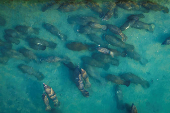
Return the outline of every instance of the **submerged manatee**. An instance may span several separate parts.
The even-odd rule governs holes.
[[[103,10],[102,9],[97,2],[89,2],[86,4],[87,6],[88,7],[93,11],[98,14],[99,14],[100,19],[102,16],[103,18],[104,13],[103,15]]]
[[[7,42],[14,43],[17,45],[21,42],[16,38],[12,37],[8,35],[4,35],[4,37]]]
[[[37,78],[37,80],[41,81],[42,80],[44,79],[44,76],[41,72],[37,71],[30,66],[24,64],[20,64],[18,67],[20,71],[24,72],[22,73],[28,73],[26,74],[32,75]]]
[[[39,34],[39,28],[34,28],[29,26],[23,25],[17,25],[15,28],[18,32],[24,35],[30,35],[34,34],[37,35]]]
[[[25,39],[26,37],[16,30],[12,29],[6,29],[4,30],[5,34],[5,35],[10,36],[14,38],[21,39]]]
[[[113,46],[114,46],[126,49],[127,50],[134,50],[134,46],[129,44],[124,43],[121,39],[116,37],[116,36],[107,35],[103,35],[106,41],[112,45]]]
[[[27,39],[26,39],[28,42],[31,48],[32,48],[36,50],[45,50],[47,46],[48,47],[52,49],[55,49],[57,45],[57,44],[51,41],[47,41],[43,39],[41,39],[37,37],[27,37]]]
[[[90,57],[86,56],[85,56],[80,59],[84,62],[83,63],[96,67],[103,68],[104,70],[108,70],[110,66],[108,65],[110,64],[106,64],[98,61]]]
[[[121,89],[119,85],[116,85],[115,88],[115,95],[117,107],[117,109],[122,110],[123,110],[125,106],[124,105],[123,98],[123,94]]]
[[[118,76],[112,75],[110,74],[106,76],[106,78],[107,80],[112,82],[118,85],[126,85],[128,87],[130,85],[130,81],[126,81],[122,79]]]
[[[84,44],[80,42],[70,42],[72,43],[67,43],[66,46],[68,49],[75,51],[89,50],[93,50],[94,47],[95,49],[96,45],[94,44]]]
[[[130,113],[138,113],[136,106],[132,103],[131,109]]]
[[[137,76],[132,73],[123,73],[125,74],[121,74],[120,77],[125,80],[128,81],[132,82],[130,83],[138,84],[142,85],[143,88],[149,88],[150,86],[149,82]]]
[[[87,25],[87,23],[92,22],[98,22],[98,19],[94,17],[90,16],[78,15],[71,15],[73,16],[69,16],[67,20],[69,24],[74,24],[83,25]]]
[[[119,65],[119,60],[116,59],[111,57],[112,56],[100,53],[93,53],[92,56],[92,58],[100,62],[112,64],[112,65],[117,66]]]
[[[23,54],[26,58],[28,58],[32,60],[34,60],[38,62],[38,59],[36,55],[30,50],[24,47],[23,47],[19,49],[19,52]]]
[[[94,42],[98,45],[102,47],[108,47],[108,43],[105,41],[100,37],[95,34],[87,34],[87,36],[90,40]]]
[[[142,6],[149,10],[159,11],[163,11],[164,13],[168,13],[169,11],[169,9],[168,8],[161,5],[153,2],[147,1],[148,2],[144,2],[143,1]]]
[[[58,27],[57,29],[55,26],[48,23],[45,23],[45,21],[42,25],[44,29],[45,29],[52,34],[56,36],[61,40],[66,41],[67,40],[67,36],[61,33],[59,29],[58,31]]]
[[[46,94],[44,92],[42,95],[42,98],[46,106],[46,109],[44,110],[49,111],[51,110],[51,106],[49,104],[49,100]]]
[[[127,36],[124,34],[122,32],[117,26],[109,24],[107,24],[107,29],[110,29],[108,30],[117,35],[120,35],[122,37],[122,41],[126,42],[125,41],[127,40]]]
[[[155,25],[153,24],[148,24],[140,21],[136,21],[133,25],[130,26],[137,29],[145,29],[145,30],[153,32],[155,27]]]
[[[115,2],[109,2],[108,7],[107,5],[107,10],[108,10],[106,14],[104,15],[102,20],[108,20],[114,15],[114,11],[116,10],[114,10],[116,6]]]
[[[71,12],[79,9],[85,6],[84,5],[82,2],[78,3],[70,2],[66,2],[62,4],[61,4],[59,8],[58,9],[59,11],[64,12]]]

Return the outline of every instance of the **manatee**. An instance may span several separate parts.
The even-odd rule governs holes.
[[[20,47],[18,51],[21,53],[27,58],[31,60],[34,60],[38,62],[38,59],[36,55],[30,50],[24,47],[21,47],[21,49]]]
[[[15,27],[15,31],[16,30],[23,35],[32,35],[33,34],[38,35],[39,33],[39,28],[36,28],[24,25],[18,25]]]
[[[100,74],[102,73],[98,72],[97,68],[87,64],[82,64],[85,66],[83,66],[89,76],[95,79],[102,84],[106,84],[106,82],[104,78],[100,76],[102,75]]]
[[[93,47],[94,49],[96,45],[94,44],[84,44],[80,42],[69,42],[71,43],[67,43],[66,46],[68,49],[75,51],[89,50],[93,50]]]
[[[131,27],[138,29],[145,29],[145,30],[153,32],[155,27],[155,25],[153,24],[148,24],[140,21],[136,21]]]
[[[36,70],[32,67],[24,64],[20,64],[19,66],[18,64],[18,69],[24,73],[27,73],[28,75],[32,75],[37,78],[37,80],[41,81],[42,80],[44,79],[44,75],[40,72]]]
[[[131,112],[129,113],[138,113],[136,106],[132,103],[131,110]]]
[[[145,13],[148,13],[150,11],[146,9],[141,6],[141,3],[137,3],[133,1],[119,1],[115,4],[118,4],[116,5],[126,10],[130,10],[128,11],[134,10],[141,11]]]
[[[1,52],[3,55],[8,57],[13,58],[24,60],[25,60],[24,56],[19,52],[13,49],[7,50],[6,49],[2,49]]]
[[[7,42],[14,43],[17,45],[21,42],[16,38],[12,37],[8,35],[4,35],[4,37]]]
[[[168,38],[166,38],[162,44],[163,45],[170,45],[170,37]]]
[[[88,97],[89,97],[89,92],[85,90],[83,82],[82,73],[81,75],[81,70],[78,65],[74,71],[74,75],[73,73],[74,77],[74,81],[76,85],[83,95],[83,96]]]
[[[148,10],[161,11],[165,12],[163,13],[168,13],[169,11],[169,9],[168,8],[161,5],[160,4],[149,1],[145,2],[144,3],[143,1],[142,6]]]
[[[120,29],[116,26],[115,25],[107,24],[107,29],[110,29],[108,30],[117,35],[120,35],[122,39],[122,41],[126,42],[124,41],[126,41],[128,37],[124,34],[122,33],[121,29]]]
[[[12,29],[6,29],[4,30],[5,34],[5,35],[10,36],[14,38],[21,39],[25,39],[26,37],[16,30]]]
[[[64,57],[54,56],[50,56],[46,57],[42,57],[40,58],[40,62],[43,62],[54,63],[58,62],[67,63],[69,62],[69,59],[65,57],[64,59]]]
[[[65,2],[59,6],[58,10],[62,12],[71,12],[79,9],[85,6],[84,5],[82,2],[77,3],[73,2]]]
[[[108,55],[112,55],[110,56],[114,57],[114,53],[111,51],[109,49],[98,46],[97,48],[96,48],[98,52]]]
[[[144,18],[146,17],[142,14],[134,14],[129,16],[128,15],[127,19],[132,20],[139,20],[140,18]]]
[[[55,36],[56,36],[61,40],[66,41],[68,37],[60,32],[60,30],[57,30],[59,29],[55,27],[55,26],[48,23],[45,23],[45,21],[42,25],[44,29],[45,29],[49,32]]]
[[[106,30],[107,28],[107,26],[106,25],[102,25],[98,23],[94,22],[89,22],[88,24],[91,28],[98,29]]]
[[[92,22],[98,22],[98,19],[94,17],[90,16],[78,15],[71,15],[73,16],[69,16],[67,20],[69,24],[74,24],[83,25],[87,25],[87,23]]]
[[[35,49],[36,50],[45,50],[47,46],[48,47],[52,49],[55,49],[57,45],[57,44],[51,41],[47,41],[43,39],[37,38],[39,37],[33,36],[35,37],[27,37],[27,39],[26,39],[28,42],[31,48]]]
[[[112,56],[100,53],[93,53],[92,56],[92,58],[100,62],[112,64],[112,65],[117,66],[119,65],[119,60],[116,59],[111,57]]]
[[[112,75],[110,74],[106,76],[106,78],[107,80],[112,82],[118,85],[126,85],[128,87],[130,85],[130,81],[126,81],[122,79],[118,76]]]
[[[142,57],[134,50],[125,50],[126,54],[126,56],[131,58],[137,61],[139,61],[141,65],[145,65],[149,62],[148,61],[147,59]]]
[[[49,9],[50,9],[55,6],[56,10],[58,5],[59,8],[58,3],[58,1],[52,1],[48,3],[46,3],[46,4],[42,6],[41,11],[44,12]]]
[[[108,70],[110,66],[109,64],[106,64],[98,61],[92,58],[87,56],[84,56],[80,59],[82,60],[84,64],[86,64],[96,67],[103,68],[104,70]]]
[[[94,42],[98,45],[102,47],[108,47],[108,43],[106,41],[102,40],[103,39],[95,34],[87,34],[87,36],[90,40]]]
[[[130,73],[125,73],[120,75],[120,77],[126,81],[130,81],[130,82],[135,84],[139,84],[144,88],[149,88],[150,86],[149,82],[139,77],[134,74],[129,72]]]
[[[126,49],[127,50],[134,50],[134,46],[129,44],[124,43],[121,39],[116,37],[117,36],[105,35],[104,36],[105,40],[113,46],[114,46]]]
[[[79,26],[79,29],[77,31],[78,33],[85,34],[94,34],[98,32],[105,32],[100,30],[101,29],[95,29],[87,25],[83,26]]]
[[[49,100],[46,94],[44,92],[42,95],[42,99],[43,99],[45,106],[46,104],[46,109],[44,110],[49,111],[51,110],[51,106],[49,104]]]
[[[123,94],[121,89],[119,85],[116,85],[115,88],[115,96],[117,107],[117,109],[122,110],[126,107],[125,106],[123,100]]]
[[[57,97],[56,94],[52,88],[44,83],[43,82],[43,86],[45,91],[48,96],[53,102],[55,107],[59,107],[60,106],[60,102],[59,102]]]
[[[89,2],[86,4],[87,6],[88,7],[93,11],[98,14],[99,14],[100,19],[102,16],[103,18],[104,13],[103,15],[103,10],[102,9],[97,2]]]
[[[102,20],[109,20],[114,14],[114,10],[116,6],[117,5],[113,2],[109,2],[109,6],[108,4],[107,9],[108,10],[106,14],[104,15]]]

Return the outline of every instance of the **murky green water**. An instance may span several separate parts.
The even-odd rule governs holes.
[[[169,89],[170,83],[170,45],[161,45],[164,40],[170,36],[170,14],[157,11],[150,10],[148,13],[134,10],[128,11],[118,6],[118,18],[111,17],[110,19],[106,21],[98,16],[100,15],[84,5],[80,5],[80,8],[74,11],[69,11],[67,12],[57,9],[61,4],[55,4],[47,10],[41,9],[48,3],[33,3],[31,4],[27,2],[11,2],[0,5],[0,38],[3,42],[0,43],[1,54],[0,75],[0,113],[43,113],[47,112],[56,113],[92,113],[96,112],[101,113],[128,113],[125,106],[123,109],[117,108],[117,102],[115,92],[115,88],[116,84],[105,79],[108,74],[119,76],[125,73],[130,72],[147,81],[151,85],[148,87],[143,87],[139,84],[134,84],[133,81],[139,82],[137,79],[129,78],[130,84],[128,87],[124,85],[119,85],[122,95],[123,107],[126,103],[130,105],[134,103],[139,113],[166,113],[170,112],[170,87]],[[140,58],[147,60],[146,65],[127,56],[126,48],[116,47],[109,44],[103,36],[107,34],[117,36],[121,41],[121,36],[114,34],[109,31],[105,31],[101,29],[87,28],[87,32],[92,32],[110,46],[107,47],[121,51],[120,53],[125,55],[124,57],[120,56],[114,56],[119,62],[119,66],[111,65],[111,61],[105,63],[104,68],[107,64],[110,66],[108,70],[101,68],[90,66],[91,71],[87,71],[84,65],[88,63],[87,61],[82,62],[82,57],[87,56],[91,57],[93,53],[96,53],[98,48],[97,44],[89,39],[86,33],[81,34],[79,29],[84,27],[74,24],[70,24],[68,19],[74,15],[84,16],[88,16],[96,18],[95,22],[104,25],[111,24],[120,27],[127,21],[127,17],[132,14],[142,14],[146,17],[138,20],[148,24],[152,24],[155,26],[153,32],[142,29],[130,28],[121,32],[128,37],[126,43],[134,46],[134,51],[140,55]],[[89,97],[84,97],[76,85],[74,81],[73,71],[62,63],[68,64],[66,63],[71,62],[75,65],[86,70],[92,87],[88,88],[84,88],[89,92]],[[59,108],[54,106],[52,100],[48,97],[50,102],[49,104],[53,110],[49,111],[45,111],[46,107],[41,96],[44,92],[43,83],[49,85],[55,92],[60,104]],[[48,23],[56,27],[61,32],[59,33],[68,36],[66,41],[59,39],[61,35],[57,36],[51,33],[43,27],[43,23]],[[67,48],[66,44],[71,43],[72,42],[82,42],[83,44],[87,44],[82,51],[74,51]],[[5,39],[5,35],[10,28],[20,34],[13,39],[17,39],[16,45]],[[17,67],[21,64],[27,65],[33,68],[25,68],[29,73],[33,73],[33,69],[41,75],[45,77],[38,80],[35,76],[24,73]],[[31,60],[20,53],[22,47],[26,48],[35,54],[35,57]],[[33,40],[29,42],[29,38],[37,37],[50,42],[45,43]],[[108,3],[104,2],[98,5],[102,8],[105,14]],[[56,62],[48,61],[46,58],[50,56],[55,56],[58,58]],[[169,2],[164,1],[164,2],[159,3],[164,6],[170,8]],[[91,45],[96,44],[92,46],[91,50],[87,50],[87,46]],[[22,26],[29,26],[25,31]],[[29,52],[26,56],[32,55]],[[15,27],[21,25],[18,29]],[[37,47],[34,45],[40,43]],[[83,24],[81,21],[79,24]],[[132,57],[134,54],[132,51]]]

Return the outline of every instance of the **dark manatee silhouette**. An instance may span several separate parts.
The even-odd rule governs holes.
[[[120,29],[116,26],[115,25],[107,24],[107,29],[110,29],[108,30],[117,35],[120,35],[122,39],[122,41],[126,42],[124,41],[126,41],[128,37],[124,34],[122,33],[121,29]]]
[[[84,7],[84,6],[83,2],[75,3],[77,2],[66,2],[62,3],[59,7],[58,10],[62,12],[71,12],[79,9]]]
[[[134,50],[134,46],[129,44],[124,43],[121,39],[115,36],[107,35],[103,35],[105,40],[113,46],[114,46],[126,49],[127,50]]]
[[[87,34],[87,37],[92,41],[96,43],[96,44],[101,46],[102,47],[108,47],[108,43],[105,41],[100,37],[95,34]]]
[[[9,35],[4,35],[4,39],[8,42],[13,43],[17,45],[20,43],[19,39],[13,37]]]
[[[100,53],[93,52],[95,53],[92,54],[92,58],[100,62],[112,64],[112,65],[117,66],[119,65],[119,60],[112,57],[112,56]]]
[[[120,75],[121,78],[127,81],[131,81],[130,82],[135,84],[139,84],[144,88],[149,88],[150,87],[150,83],[142,78],[141,78],[134,74],[129,72],[130,73],[125,73]]]
[[[81,42],[68,42],[70,43],[66,43],[66,47],[71,50],[76,51],[89,50],[94,50],[96,46],[95,44],[84,44]]]
[[[122,110],[125,108],[125,105],[123,101],[123,94],[120,86],[119,85],[115,85],[114,88],[115,92],[115,96],[117,107],[117,109]]]
[[[110,65],[108,64],[106,64],[102,62],[96,60],[92,58],[87,56],[84,56],[80,59],[84,62],[83,63],[96,67],[103,68],[104,70],[108,70],[110,67]]]
[[[142,5],[143,7],[149,10],[158,11],[163,11],[164,13],[168,13],[169,11],[169,9],[168,8],[161,5],[155,2],[147,1],[148,2],[143,2]]]
[[[109,20],[114,14],[115,10],[114,10],[116,6],[115,2],[108,2],[107,9],[107,11],[104,15],[102,20]]]
[[[45,50],[47,46],[48,47],[52,49],[55,49],[57,45],[56,43],[51,41],[47,41],[43,39],[41,39],[35,36],[30,36],[26,38],[26,41],[29,43],[30,47],[36,50]]]
[[[130,81],[126,81],[118,76],[110,74],[108,74],[105,78],[109,81],[110,81],[118,85],[126,85],[128,87],[130,85]]]
[[[21,33],[14,29],[6,29],[4,30],[5,34],[5,35],[10,36],[17,39],[25,39],[27,37],[21,34]]]
[[[41,81],[42,80],[44,79],[44,75],[40,72],[36,70],[32,67],[24,64],[20,64],[19,66],[18,64],[18,68],[21,72],[26,73],[29,75],[32,75],[37,78],[37,80]]]
[[[27,58],[31,60],[36,60],[34,61],[38,62],[38,57],[30,50],[24,47],[21,47],[21,49],[20,47],[18,51],[21,53]]]
[[[45,22],[44,21],[42,25],[43,27],[43,28],[47,30],[49,32],[55,36],[56,36],[61,40],[66,41],[68,37],[64,34],[62,34],[60,30],[58,28],[51,24]]]
[[[80,15],[73,15],[69,16],[67,20],[69,24],[74,24],[83,25],[87,25],[87,23],[92,22],[98,22],[98,19],[94,17],[90,16]]]
[[[96,2],[90,2],[92,1],[86,3],[87,7],[88,7],[94,12],[98,14],[100,18],[104,16],[102,8],[98,5],[100,4]]]
[[[38,35],[39,34],[39,30],[41,29],[37,28],[36,28],[24,25],[18,25],[15,27],[15,31],[16,30],[20,33],[24,35],[34,35],[32,34]]]

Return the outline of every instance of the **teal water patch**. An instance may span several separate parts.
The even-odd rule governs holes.
[[[128,57],[118,57],[120,63],[118,67],[110,65],[110,69],[106,71],[101,68],[95,68],[97,76],[101,76],[104,80],[102,84],[90,76],[91,87],[87,89],[90,95],[88,98],[84,97],[78,89],[71,77],[71,73],[68,68],[59,62],[55,63],[50,63],[46,62],[40,63],[36,63],[33,61],[28,62],[20,59],[21,58],[11,58],[6,65],[0,64],[0,85],[1,89],[0,94],[0,113],[46,113],[45,109],[45,105],[42,99],[42,95],[44,91],[43,86],[43,82],[53,88],[61,104],[60,107],[50,112],[75,113],[92,113],[96,112],[101,113],[125,113],[125,110],[118,110],[117,108],[115,96],[114,84],[105,80],[104,78],[108,73],[116,75],[128,72],[131,72],[140,77],[150,82],[150,87],[146,90],[140,85],[131,84],[129,87],[122,85],[120,86],[122,90],[124,102],[130,104],[134,103],[137,108],[139,113],[166,113],[170,112],[169,105],[170,107],[170,95],[169,91],[170,79],[170,52],[169,45],[165,46],[160,44],[170,35],[170,14],[168,13],[150,11],[149,13],[144,13],[145,18],[139,20],[151,24],[155,24],[155,29],[153,33],[148,31],[131,28],[123,32],[128,38],[126,43],[134,45],[135,51],[148,60],[148,62],[145,67],[138,62]],[[139,14],[139,11],[129,11],[119,8],[118,9],[118,18],[116,19],[112,18],[107,21],[101,21],[97,14],[86,8],[81,9],[73,12],[68,12],[64,13],[59,11],[54,8],[48,10],[44,12],[41,11],[41,7],[45,4],[27,5],[29,4],[7,4],[5,5],[1,5],[0,10],[0,14],[7,20],[6,26],[0,26],[0,33],[1,39],[3,41],[4,29],[14,29],[16,25],[25,25],[40,28],[40,31],[38,37],[45,40],[57,43],[57,47],[53,49],[48,48],[44,51],[35,50],[30,48],[29,44],[25,40],[20,40],[20,44],[18,45],[13,44],[12,49],[16,50],[21,47],[26,47],[38,55],[50,56],[51,55],[56,56],[60,55],[69,57],[74,64],[82,66],[81,56],[90,56],[92,52],[87,50],[79,52],[70,50],[65,47],[66,42],[62,41],[57,37],[46,31],[42,26],[42,22],[47,22],[55,26],[64,34],[68,36],[67,42],[79,41],[85,43],[93,43],[84,35],[76,32],[77,26],[71,25],[67,22],[68,16],[75,15],[82,15],[93,16],[99,19],[103,25],[108,23],[120,27],[125,22],[127,17],[131,14]],[[45,77],[42,81],[38,81],[35,77],[21,72],[17,67],[20,63],[26,64],[32,67],[36,70],[42,73]],[[52,101],[50,99],[50,107],[55,108]],[[169,4],[163,4],[169,8],[170,8]]]

